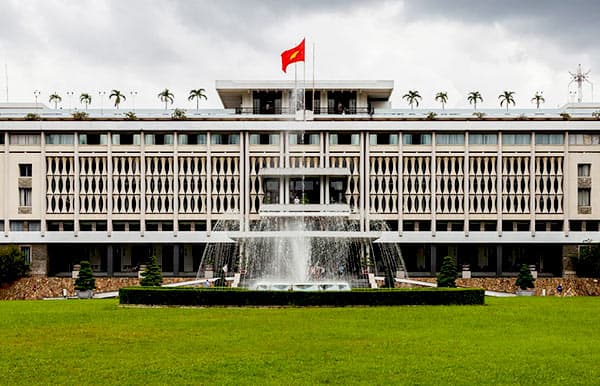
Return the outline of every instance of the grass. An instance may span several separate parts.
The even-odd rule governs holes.
[[[535,298],[486,299],[487,306],[453,306],[318,308],[120,308],[115,300],[23,301],[0,301],[0,384],[366,384],[593,384],[600,380],[600,298]]]

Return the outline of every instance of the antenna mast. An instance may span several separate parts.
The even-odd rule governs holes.
[[[579,64],[576,73],[568,71],[572,78],[569,86],[573,83],[577,83],[578,93],[577,102],[581,104],[583,97],[582,87],[584,82],[586,82],[590,84],[592,92],[592,103],[593,101],[593,83],[589,79],[589,75],[591,70],[586,71],[588,72],[583,73],[581,69],[581,64]]]

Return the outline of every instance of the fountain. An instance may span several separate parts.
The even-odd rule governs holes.
[[[375,277],[384,277],[387,284],[392,283],[396,275],[406,276],[400,249],[397,244],[374,243],[374,237],[366,237],[359,232],[359,223],[342,216],[316,217],[265,217],[251,224],[251,231],[236,238],[236,232],[231,230],[232,223],[227,221],[218,222],[214,230],[227,232],[235,243],[210,243],[205,250],[198,271],[198,278],[203,277],[212,270],[224,278],[228,275],[238,275],[241,286],[259,290],[330,291],[350,290],[351,287],[375,287]],[[385,222],[381,222],[381,231],[387,230]]]

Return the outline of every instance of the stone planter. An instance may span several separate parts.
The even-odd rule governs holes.
[[[94,290],[76,290],[77,297],[80,299],[89,299],[93,298],[94,294]]]
[[[535,291],[533,290],[526,290],[518,289],[516,293],[518,297],[519,296],[534,296]]]

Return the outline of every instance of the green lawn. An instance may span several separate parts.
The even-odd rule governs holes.
[[[440,306],[351,308],[120,308],[116,300],[20,301],[0,302],[0,384],[270,384],[390,384],[598,384],[600,380],[600,298],[535,298],[486,299],[487,306]]]

